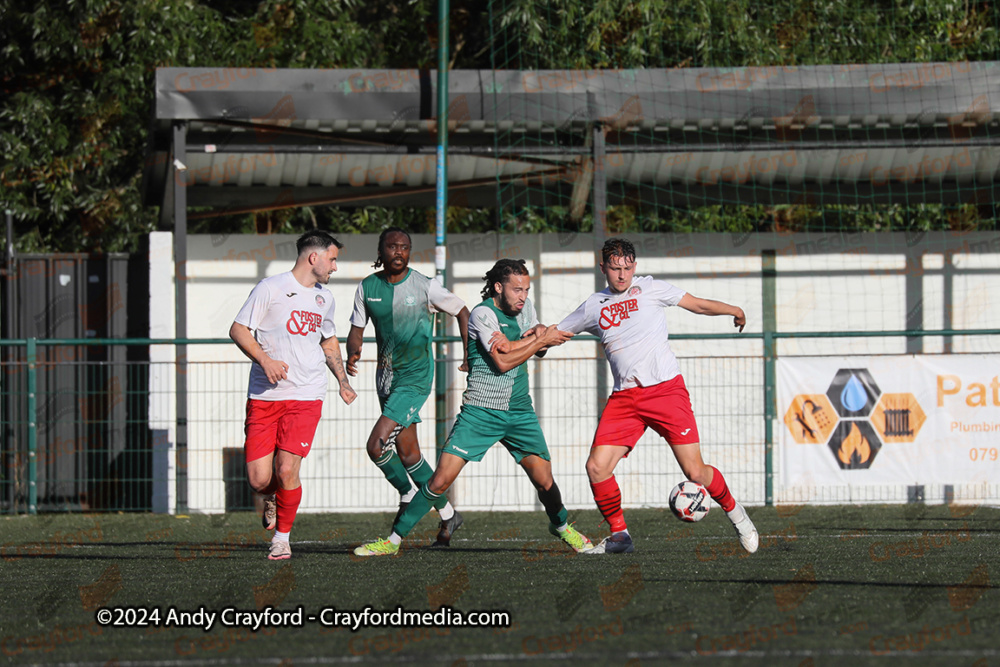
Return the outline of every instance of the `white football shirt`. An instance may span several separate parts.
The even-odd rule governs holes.
[[[599,337],[614,376],[614,391],[640,386],[650,386],[670,380],[680,374],[678,362],[669,345],[667,324],[663,307],[676,305],[687,292],[665,281],[654,280],[651,276],[633,277],[631,287],[619,295],[608,288],[592,295],[574,311],[557,325],[560,330],[573,333],[587,332]]]
[[[270,401],[285,400],[323,400],[327,390],[328,371],[320,342],[336,335],[334,321],[334,301],[331,292],[318,283],[312,288],[303,287],[289,271],[265,279],[256,284],[234,321],[253,330],[257,342],[270,358],[288,363],[287,378],[274,384],[269,382],[261,366],[254,361],[250,370],[248,398]]]

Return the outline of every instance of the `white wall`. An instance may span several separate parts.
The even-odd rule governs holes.
[[[1000,328],[1000,238],[990,234],[706,235],[672,235],[628,235],[638,250],[638,275],[651,273],[699,296],[741,305],[748,315],[747,334],[762,331],[761,251],[774,249],[777,264],[776,325],[781,332],[906,330],[906,276],[918,276],[925,328]],[[759,338],[674,341],[673,345],[692,396],[706,459],[724,471],[736,496],[750,505],[764,500],[763,348]],[[448,286],[472,307],[481,300],[482,276],[498,257],[526,258],[532,274],[532,296],[543,323],[556,323],[605,282],[595,268],[594,236],[581,234],[519,235],[449,235]],[[354,382],[360,398],[348,408],[330,391],[313,450],[303,467],[304,511],[391,511],[397,504],[396,494],[365,455],[364,444],[379,411],[373,387],[375,343],[365,344],[361,374]],[[552,455],[555,475],[569,508],[591,508],[593,503],[583,467],[599,412],[598,379],[611,383],[594,342],[572,341],[531,364],[534,399]],[[249,363],[233,344],[189,346],[189,504],[193,511],[224,511],[223,449],[243,447],[242,423]],[[188,240],[188,338],[226,338],[234,317],[257,280],[292,268],[295,236],[193,236]],[[454,489],[459,506],[470,509],[534,509],[538,506],[530,485],[501,447],[494,447],[483,462],[468,466]],[[682,477],[665,443],[649,432],[618,474],[628,506],[664,506],[669,489]],[[344,235],[338,271],[328,285],[336,301],[335,322],[339,337],[347,336],[353,294],[359,281],[372,271],[378,235]],[[173,269],[170,233],[151,236],[151,337],[173,336]],[[905,354],[903,337],[779,340],[780,355]],[[173,443],[173,350],[153,347],[150,424]],[[698,316],[676,308],[666,312],[672,334],[729,333],[731,320]],[[457,344],[448,347],[448,426],[459,408],[465,377],[456,370],[461,352]],[[434,270],[433,235],[414,235],[411,267],[431,276]],[[421,411],[419,435],[426,458],[434,463],[434,394]],[[1000,345],[992,336],[954,338],[953,352],[999,352]],[[947,341],[941,337],[925,339],[926,352],[942,352]],[[169,469],[164,493],[173,493],[173,469]],[[453,318],[448,333],[458,335]]]

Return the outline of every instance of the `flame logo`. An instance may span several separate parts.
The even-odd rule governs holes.
[[[872,450],[869,441],[861,432],[856,424],[851,424],[850,431],[842,442],[840,447],[837,452],[837,457],[845,466],[856,467],[862,465],[868,461],[871,456]]]

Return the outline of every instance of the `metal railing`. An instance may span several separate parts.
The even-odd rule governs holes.
[[[28,339],[0,340],[2,388],[0,510],[4,513],[50,511],[220,511],[249,508],[252,500],[243,478],[242,429],[248,362],[238,355],[219,360],[218,345],[236,346],[228,339]],[[671,340],[713,342],[742,338],[757,349],[744,355],[678,354],[702,433],[704,456],[725,471],[735,494],[753,504],[774,503],[774,429],[777,419],[775,372],[779,340],[797,338],[996,336],[1000,330],[942,330],[928,331],[765,333],[676,335]],[[553,466],[569,506],[589,507],[591,503],[584,466],[597,417],[612,386],[594,337],[580,336],[542,361],[530,360],[533,399],[553,455]],[[373,384],[374,362],[368,359],[353,382],[360,395],[354,406],[344,406],[334,392],[328,394],[314,452],[304,470],[304,485],[313,490],[312,509],[356,511],[392,509],[397,499],[364,453],[364,441],[379,412]],[[500,448],[494,448],[480,466],[471,466],[454,490],[465,508],[534,508],[535,498]],[[679,470],[665,447],[643,452],[641,468],[624,467],[620,479],[633,504],[663,506]],[[432,442],[443,448],[441,423],[449,427],[459,408],[465,379],[457,369],[459,359],[438,359],[448,381],[436,381],[438,401],[427,400],[418,432],[428,460]],[[187,358],[159,361],[150,349],[171,350],[186,345]],[[180,424],[175,415],[185,414],[186,442],[175,442]],[[185,406],[178,410],[178,381],[185,385]],[[642,442],[659,443],[655,434],[647,433]],[[455,337],[442,337],[439,342],[454,343]]]

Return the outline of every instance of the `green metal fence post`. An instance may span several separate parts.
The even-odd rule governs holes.
[[[447,160],[448,156],[449,54],[449,0],[439,0],[438,11],[437,134],[436,168],[436,275],[441,285],[447,287],[446,232],[448,197],[448,177]],[[435,443],[437,458],[443,449],[447,438],[446,423],[447,401],[447,372],[445,359],[445,344],[438,342],[436,346],[435,409],[436,422]],[[436,336],[439,340],[446,335],[446,323],[443,315],[437,314]]]
[[[37,404],[36,400],[37,384],[37,338],[28,338],[26,348],[27,378],[27,413],[28,429],[27,436],[28,458],[28,514],[37,514]]]
[[[762,316],[764,371],[765,452],[765,505],[770,506],[774,505],[773,490],[773,466],[774,436],[773,429],[776,412],[776,375],[775,371],[776,351],[775,347],[776,341],[774,336],[776,329],[776,273],[775,254],[773,250],[765,250],[761,252],[762,266]]]

